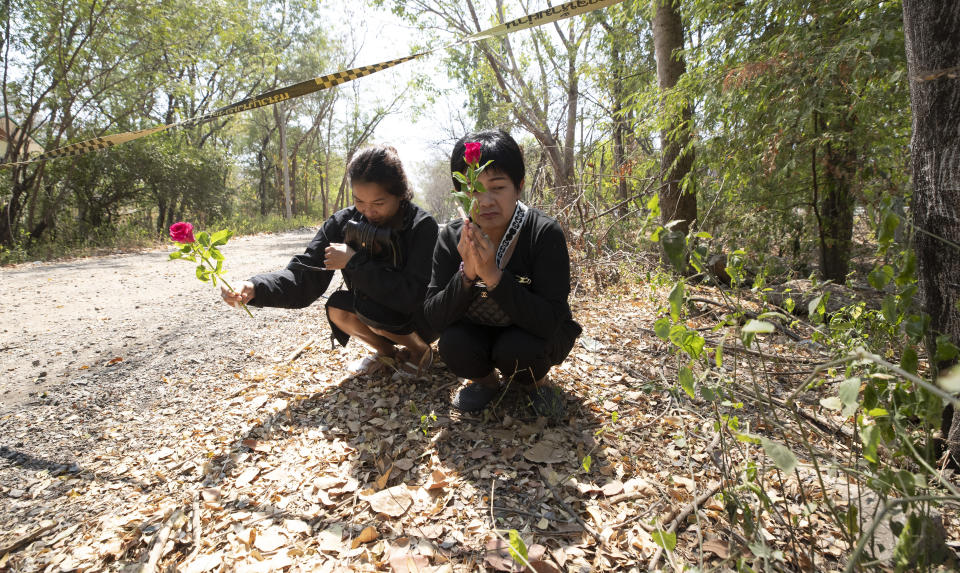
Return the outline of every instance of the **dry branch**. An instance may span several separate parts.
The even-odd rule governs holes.
[[[58,524],[53,521],[44,521],[38,528],[31,532],[24,535],[5,546],[0,548],[0,558],[10,553],[14,552],[27,546]]]
[[[695,511],[720,490],[721,484],[718,483],[699,496],[673,519],[669,527],[667,528],[666,533],[676,533],[680,525]],[[658,548],[648,563],[647,570],[654,570],[663,554],[663,548]]]
[[[159,561],[163,554],[163,551],[171,534],[175,528],[175,523],[179,521],[183,516],[183,512],[177,508],[164,523],[153,542],[148,558],[140,570],[141,573],[153,573],[156,569]]]
[[[550,490],[559,503],[561,504],[565,512],[575,519],[584,530],[593,537],[599,547],[603,547],[603,542],[601,536],[595,531],[580,517],[578,513],[573,510],[562,497],[562,495],[557,491],[555,486],[548,480],[544,480]]]

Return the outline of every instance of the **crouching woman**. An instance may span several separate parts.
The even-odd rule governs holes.
[[[254,276],[235,293],[222,289],[221,296],[231,305],[242,302],[261,307],[305,308],[325,293],[335,272],[341,271],[346,288],[330,294],[326,304],[326,311],[333,337],[344,347],[353,336],[374,350],[374,354],[349,365],[348,369],[355,374],[369,374],[381,368],[388,358],[414,371],[423,371],[433,362],[429,344],[437,337],[424,321],[423,304],[431,270],[431,258],[439,228],[431,216],[411,202],[413,195],[394,147],[379,146],[366,149],[358,153],[348,165],[347,171],[354,198],[354,206],[337,212],[327,220],[302,254],[294,257],[284,270]]]
[[[481,165],[491,162],[478,178],[485,191],[471,194],[475,201],[469,220],[454,221],[441,231],[433,257],[433,267],[424,310],[429,324],[440,333],[438,351],[450,370],[467,381],[454,395],[453,406],[463,411],[480,411],[496,397],[507,382],[520,386],[526,393],[536,414],[556,419],[563,415],[565,407],[563,393],[549,382],[548,371],[566,358],[582,329],[573,319],[568,302],[570,287],[570,261],[563,232],[556,221],[538,210],[519,202],[525,174],[523,154],[515,140],[503,130],[488,130],[466,136],[455,144],[451,157],[451,171],[465,173],[467,142],[474,156],[479,142],[481,156],[470,160]],[[461,183],[454,178],[454,186],[460,191]]]

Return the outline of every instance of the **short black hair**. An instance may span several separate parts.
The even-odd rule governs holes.
[[[457,141],[451,154],[450,163],[451,171],[460,172],[465,172],[467,166],[464,156],[466,142],[478,142],[482,144],[481,158],[479,164],[482,165],[491,160],[494,162],[486,169],[493,171],[498,171],[509,177],[519,192],[525,177],[525,169],[523,151],[516,141],[505,131],[501,129],[489,129],[465,135]],[[460,183],[454,178],[453,183],[456,190],[460,191]]]
[[[360,151],[353,157],[348,166],[347,171],[350,182],[371,183],[379,184],[390,194],[406,200],[412,200],[413,194],[397,151],[393,146],[379,145],[366,148]]]

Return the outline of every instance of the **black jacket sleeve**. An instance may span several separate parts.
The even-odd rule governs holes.
[[[457,248],[462,227],[462,220],[447,225],[440,234],[433,255],[433,263],[430,283],[427,288],[424,312],[427,322],[435,331],[440,332],[463,315],[471,301],[470,288],[464,286],[459,271],[459,267],[462,260]]]
[[[504,269],[502,279],[489,294],[513,320],[516,325],[542,338],[551,339],[565,320],[571,319],[568,297],[570,289],[570,263],[564,234],[558,223],[544,216],[543,222],[532,229],[529,247],[531,254],[532,268],[530,288],[518,284],[515,274]]]
[[[325,292],[335,271],[305,269],[303,265],[310,267],[319,268],[324,266],[325,250],[331,243],[342,242],[341,226],[334,215],[328,219],[309,244],[304,253],[293,257],[284,270],[256,275],[250,279],[255,287],[255,295],[250,304],[257,307],[303,308],[309,306]]]
[[[355,289],[387,307],[400,312],[408,313],[420,307],[423,303],[427,284],[430,278],[431,257],[437,239],[438,225],[431,216],[423,216],[416,221],[411,230],[412,235],[407,243],[408,248],[405,254],[405,263],[402,269],[395,269],[385,262],[374,261],[366,253],[358,252],[350,259],[344,270],[349,279],[350,288]]]

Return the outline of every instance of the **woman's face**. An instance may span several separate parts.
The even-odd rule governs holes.
[[[372,224],[381,226],[391,219],[398,212],[401,202],[400,197],[390,194],[380,183],[368,182],[356,182],[352,184],[355,207]]]
[[[475,211],[471,214],[474,222],[486,231],[494,230],[507,227],[518,203],[520,190],[506,174],[497,170],[492,170],[488,168],[482,172],[478,178],[487,191],[482,193],[476,193],[472,195],[476,202]]]

